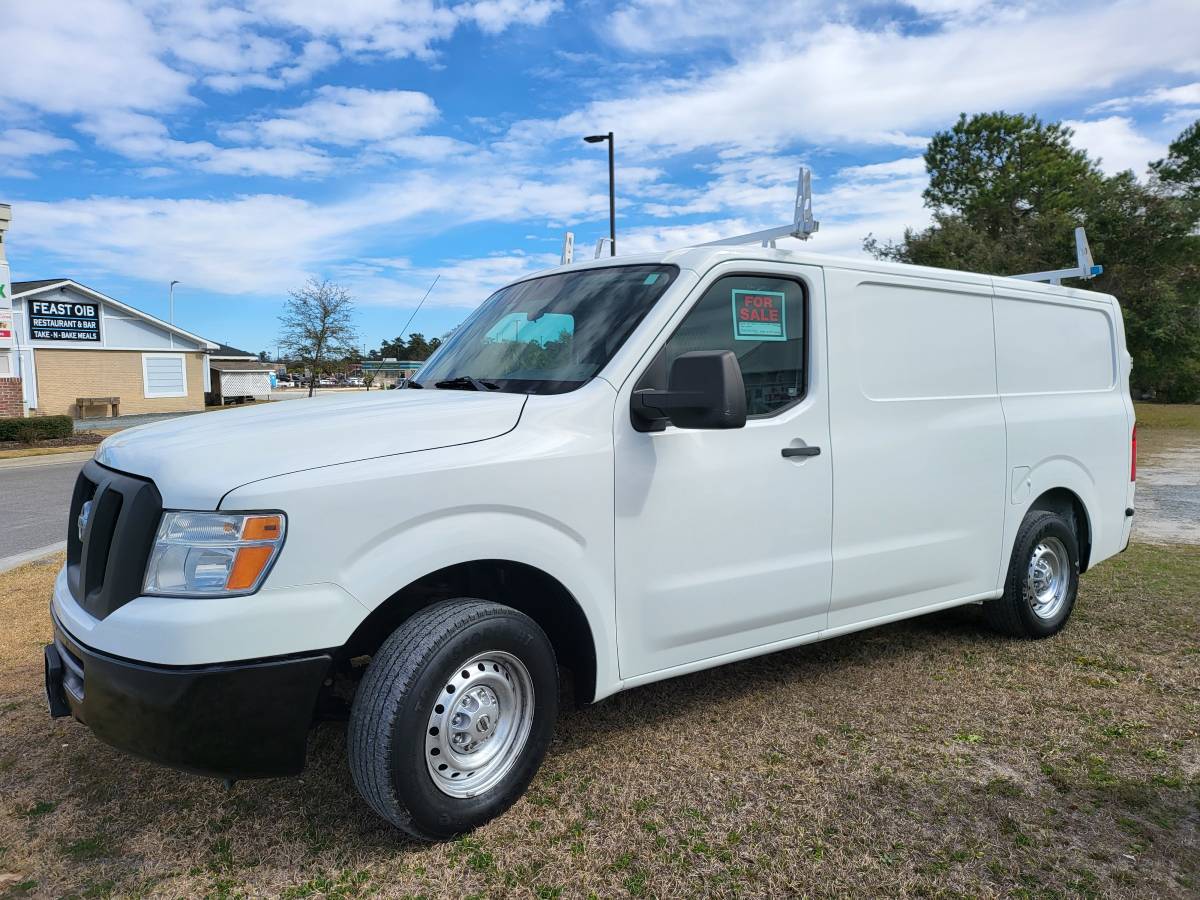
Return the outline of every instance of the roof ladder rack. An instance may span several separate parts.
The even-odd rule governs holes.
[[[1009,276],[1018,279],[1060,285],[1063,278],[1070,278],[1091,279],[1103,273],[1103,266],[1094,263],[1084,227],[1080,226],[1075,228],[1075,237],[1077,256],[1077,267],[1073,268],[1022,274]]]
[[[761,246],[774,248],[777,239],[788,237],[806,240],[819,229],[819,222],[814,219],[812,208],[811,171],[808,167],[801,166],[799,170],[799,174],[793,220],[791,224],[702,243],[697,246],[731,246],[762,242]]]

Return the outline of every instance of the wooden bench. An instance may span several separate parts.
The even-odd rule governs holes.
[[[81,418],[84,418],[83,412],[86,407],[101,406],[108,408],[110,417],[119,417],[120,396],[112,396],[110,397],[80,397],[75,399],[76,406]]]

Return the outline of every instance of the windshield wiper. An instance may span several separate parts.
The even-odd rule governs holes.
[[[407,389],[423,389],[424,386],[418,382],[414,381],[410,379],[406,381],[404,387]]]
[[[481,380],[468,376],[462,376],[454,378],[435,382],[435,388],[444,389],[485,391],[499,390],[499,386],[492,381]]]

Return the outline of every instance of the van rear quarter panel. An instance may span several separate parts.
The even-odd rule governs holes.
[[[1128,364],[1118,306],[1104,295],[1015,283],[995,278],[997,377],[1007,427],[1009,479],[1005,526],[1005,555],[999,577],[1002,581],[1016,532],[1033,501],[1050,489],[1065,487],[1077,494],[1086,508],[1092,543],[1089,566],[1124,548],[1128,534],[1124,509],[1131,502],[1129,475],[1132,408],[1128,395]]]

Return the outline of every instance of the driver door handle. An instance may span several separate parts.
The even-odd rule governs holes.
[[[800,447],[786,447],[782,449],[781,454],[784,458],[799,457],[810,457],[820,455],[822,449],[818,446],[804,446]]]

